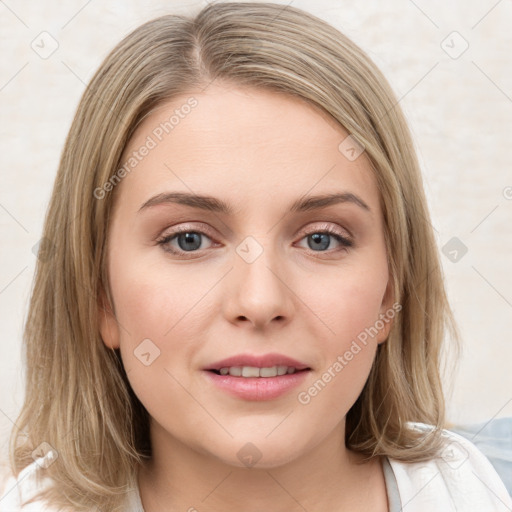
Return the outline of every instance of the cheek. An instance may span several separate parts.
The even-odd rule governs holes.
[[[326,331],[324,326],[322,336],[317,335],[317,349],[321,356],[321,362],[316,369],[314,377],[307,387],[300,390],[297,400],[309,415],[325,418],[326,426],[333,428],[348,411],[360,394],[367,379],[373,363],[378,345],[374,327],[378,319],[382,296],[381,290],[370,278],[366,281],[359,279],[347,279],[341,284],[330,289],[329,297],[319,295],[318,301],[321,301],[327,324],[331,331]],[[327,416],[324,411],[331,411]]]
[[[132,275],[123,277],[123,285],[117,289],[118,293],[114,299],[116,306],[116,315],[120,324],[127,328],[121,330],[121,340],[135,342],[140,341],[141,337],[153,339],[160,342],[166,331],[170,330],[173,317],[172,312],[176,310],[178,306],[176,298],[169,290],[164,289],[162,285],[154,286],[146,281],[141,281]]]
[[[169,404],[185,412],[191,405],[190,396],[186,393],[180,383],[188,387],[186,371],[190,366],[197,348],[186,340],[198,339],[200,326],[188,321],[187,311],[192,307],[176,289],[163,282],[162,276],[154,276],[148,267],[142,271],[132,268],[123,273],[118,272],[120,286],[116,290],[118,295],[114,297],[120,329],[120,350],[124,368],[133,391],[152,417],[165,422],[169,409]]]
[[[165,274],[165,269],[159,268],[154,265],[146,265],[139,259],[133,258],[134,265],[121,264],[112,271],[112,287],[114,291],[114,302],[116,306],[116,316],[119,322],[126,329],[121,329],[122,339],[140,342],[140,337],[153,339],[160,344],[170,337],[172,330],[179,326],[180,319],[184,317],[191,306],[190,302],[196,295],[190,282],[182,282],[179,272],[171,278]]]
[[[135,258],[126,257],[125,261],[118,259],[111,272],[111,282],[119,335],[120,350],[124,367],[133,389],[144,404],[145,389],[149,394],[161,377],[165,366],[162,362],[169,351],[166,340],[171,339],[172,327],[177,321],[182,309],[176,296],[170,287],[164,285],[163,281],[150,266],[129,264],[129,260],[135,262]]]
[[[180,392],[180,389],[172,379],[170,373],[181,382],[185,381],[187,372],[194,362],[194,357],[200,348],[208,315],[204,308],[208,301],[199,301],[212,287],[211,279],[202,282],[200,277],[193,278],[185,272],[176,272],[171,276],[160,266],[145,264],[135,257],[122,260],[112,270],[111,281],[120,337],[120,349],[124,366],[132,387],[143,403],[159,401],[154,392],[155,389],[165,389],[169,392]]]
[[[317,279],[309,283],[308,289],[303,292],[308,305],[318,318],[316,332],[317,348],[321,356],[321,362],[315,376],[315,381],[298,398],[299,403],[306,405],[314,402],[313,409],[318,407],[318,411],[328,409],[345,414],[360,394],[370,371],[378,345],[377,341],[378,327],[382,327],[379,316],[388,278],[386,266],[377,261],[373,266],[350,267],[342,268],[335,280],[331,274],[329,279]]]
[[[323,280],[318,278],[308,283],[303,293],[309,308],[318,318],[322,327],[322,334],[321,338],[328,341],[328,352],[343,350],[353,340],[376,324],[380,314],[388,278],[386,268],[376,264],[373,269],[369,267],[347,267],[340,270],[339,274],[335,277],[331,274]],[[376,336],[368,336],[371,341]]]

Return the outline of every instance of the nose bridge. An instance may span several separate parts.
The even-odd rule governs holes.
[[[244,317],[255,325],[264,325],[276,318],[282,319],[289,316],[291,303],[289,294],[291,293],[285,284],[286,280],[286,271],[283,275],[282,257],[274,245],[273,237],[271,235],[258,238],[251,236],[246,237],[237,247],[232,275],[232,286],[229,301],[229,315],[234,318]]]

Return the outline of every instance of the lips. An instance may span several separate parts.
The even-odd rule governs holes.
[[[203,374],[207,382],[211,383],[216,388],[238,399],[254,401],[263,401],[276,399],[286,395],[299,385],[304,382],[312,368],[302,362],[281,354],[272,353],[263,355],[245,354],[237,355],[217,361],[203,368]]]

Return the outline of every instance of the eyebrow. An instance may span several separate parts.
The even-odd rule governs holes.
[[[156,205],[165,204],[178,204],[213,212],[229,215],[235,214],[232,206],[220,199],[211,196],[180,192],[169,192],[159,194],[154,196],[149,199],[140,207],[139,212]],[[349,192],[334,193],[311,196],[304,196],[293,203],[290,208],[291,213],[312,211],[328,207],[336,204],[351,203],[358,206],[371,214],[371,209],[361,198],[354,194]]]

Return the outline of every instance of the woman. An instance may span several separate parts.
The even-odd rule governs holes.
[[[43,233],[54,252],[39,262],[25,335],[27,364],[26,400],[12,438],[12,477],[6,484],[0,510],[34,507],[73,510],[346,510],[354,511],[507,510],[511,500],[487,459],[467,440],[444,430],[444,402],[439,372],[441,344],[446,328],[458,339],[446,296],[419,170],[407,125],[388,83],[366,55],[333,27],[300,10],[271,3],[220,3],[209,5],[194,18],[164,16],[140,26],[112,51],[87,87],[66,141]]]

